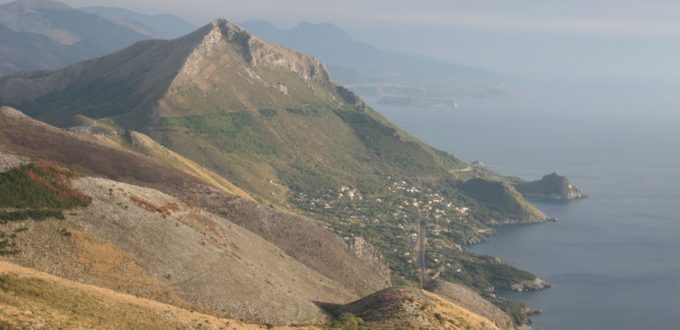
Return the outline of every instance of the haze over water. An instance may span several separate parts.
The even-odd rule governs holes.
[[[677,329],[680,324],[680,151],[680,116],[676,114],[678,104],[661,89],[640,86],[566,84],[528,93],[524,97],[510,100],[458,100],[461,105],[457,110],[395,107],[372,104],[375,108],[404,129],[427,142],[468,161],[481,160],[495,171],[534,180],[557,169],[590,195],[589,199],[566,203],[534,203],[549,215],[559,218],[560,222],[500,228],[491,242],[471,248],[478,253],[500,256],[513,265],[532,272],[551,283],[554,287],[541,292],[505,295],[545,311],[533,318],[535,329]]]

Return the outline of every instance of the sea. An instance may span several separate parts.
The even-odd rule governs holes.
[[[500,292],[501,296],[522,301],[528,306],[543,309],[542,313],[532,317],[533,329],[567,330],[582,329],[680,329],[680,102],[673,86],[657,86],[653,82],[627,83],[600,81],[573,81],[554,83],[548,82],[519,87],[513,97],[495,99],[459,98],[457,109],[386,106],[378,104],[376,99],[367,98],[370,105],[405,130],[433,146],[467,161],[481,160],[492,170],[530,180],[558,171],[587,193],[590,198],[564,203],[533,201],[548,216],[559,218],[557,223],[500,227],[489,242],[470,248],[474,253],[498,256],[514,266],[534,273],[551,284],[552,288],[540,292],[520,293]]]

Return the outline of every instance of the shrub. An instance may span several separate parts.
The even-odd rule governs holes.
[[[265,109],[260,109],[259,111],[262,116],[266,118],[270,118],[275,117],[278,113],[279,112],[275,109],[269,108],[263,108]]]
[[[353,330],[357,330],[370,329],[365,323],[363,319],[354,315],[350,313],[342,313],[330,326],[330,328],[334,329]]]
[[[89,205],[91,199],[71,187],[69,180],[75,173],[63,167],[48,163],[24,165],[0,174],[0,207],[40,209],[65,209]],[[5,214],[5,218],[19,215]],[[39,212],[32,214],[40,217]]]

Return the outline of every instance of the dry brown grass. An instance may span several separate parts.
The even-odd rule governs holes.
[[[121,249],[63,221],[53,220],[48,220],[43,222],[29,222],[3,225],[2,229],[12,231],[22,226],[25,231],[17,235],[17,244],[20,250],[17,254],[5,256],[3,259],[28,267],[70,279],[75,279],[82,283],[90,284],[187,308],[191,305],[178,297],[169,289],[148,275],[144,269],[139,266],[133,257]]]
[[[46,328],[75,329],[243,329],[264,329],[268,326],[242,323],[238,321],[215,317],[98,287],[80,284],[6,262],[0,262],[0,328],[21,329]],[[284,326],[276,329],[290,329]]]

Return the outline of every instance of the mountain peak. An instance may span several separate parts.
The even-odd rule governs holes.
[[[240,48],[241,51],[248,51],[249,47],[249,43],[252,36],[238,25],[225,19],[217,19],[209,24],[210,30],[206,36],[206,42],[213,44],[222,40],[235,45]],[[250,55],[244,53],[248,58]]]
[[[223,18],[219,18],[212,21],[210,24],[214,27],[223,28],[221,29],[244,31],[242,28],[235,23],[229,20]]]
[[[241,56],[247,65],[251,67],[261,66],[286,70],[294,73],[304,80],[315,80],[326,81],[330,79],[326,69],[318,59],[281,46],[276,45],[263,40],[251,34],[237,24],[225,19],[217,19],[196,32],[203,39],[192,56],[187,62],[189,68],[192,62],[199,61],[206,57],[222,57],[227,56],[229,48]]]

